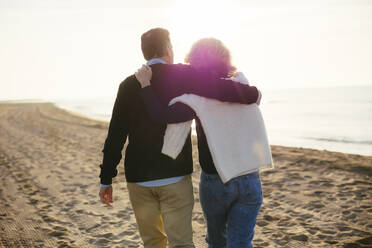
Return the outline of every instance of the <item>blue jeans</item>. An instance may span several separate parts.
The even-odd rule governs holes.
[[[254,229],[259,211],[263,200],[261,183],[258,171],[256,172],[235,178],[223,184],[218,174],[207,174],[202,171],[199,190],[200,194],[200,201],[207,224],[207,232],[206,239],[209,248],[251,248],[254,234]]]

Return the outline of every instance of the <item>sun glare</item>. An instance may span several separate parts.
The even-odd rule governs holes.
[[[205,1],[189,0],[191,1],[177,3],[169,9],[169,15],[171,20],[169,28],[174,38],[172,41],[177,50],[176,51],[176,62],[182,62],[185,55],[193,43],[201,38],[208,37],[214,37],[226,41],[232,28],[231,17],[234,13],[233,9],[224,7],[218,2],[211,0]]]

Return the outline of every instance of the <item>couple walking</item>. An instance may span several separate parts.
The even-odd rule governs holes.
[[[225,116],[219,109],[231,103],[241,106],[260,102],[261,93],[254,87],[232,79],[237,72],[232,65],[229,51],[220,41],[212,38],[200,40],[194,44],[186,58],[188,65],[180,64],[173,64],[173,52],[168,30],[157,28],[145,32],[141,38],[141,46],[144,57],[147,61],[147,65],[138,70],[136,74],[128,77],[120,84],[113,110],[107,137],[104,145],[100,176],[101,186],[99,195],[102,202],[108,204],[112,203],[112,180],[117,174],[116,168],[122,157],[121,152],[128,137],[124,160],[125,175],[131,203],[134,211],[138,227],[145,248],[163,248],[169,243],[169,247],[194,247],[192,237],[192,213],[194,202],[193,189],[191,175],[193,168],[190,125],[189,121],[195,119],[198,140],[199,160],[202,170],[199,188],[200,200],[207,226],[206,241],[209,247],[251,247],[256,219],[262,203],[262,191],[258,168],[254,168],[226,179],[222,176],[224,169],[228,174],[230,165],[225,162],[241,157],[246,154],[236,154],[235,148],[222,144],[230,144],[228,140],[239,140],[236,132],[244,133],[247,123],[234,123],[229,130],[220,130],[217,123],[226,123]],[[210,106],[211,111],[201,106]],[[216,115],[221,121],[216,121]]]

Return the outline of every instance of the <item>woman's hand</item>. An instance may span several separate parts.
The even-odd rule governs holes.
[[[150,80],[152,76],[152,71],[150,67],[146,65],[143,65],[140,69],[139,68],[135,74],[136,79],[140,82],[141,87],[143,88],[147,86],[150,86]]]
[[[259,99],[257,101],[257,105],[260,105],[262,97],[262,93],[263,92],[259,91]]]

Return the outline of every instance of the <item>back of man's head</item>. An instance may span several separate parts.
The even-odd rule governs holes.
[[[169,31],[165,29],[161,28],[154,28],[142,34],[141,39],[141,47],[145,60],[149,60],[153,58],[159,58],[164,56],[167,52],[167,47],[170,43]]]

